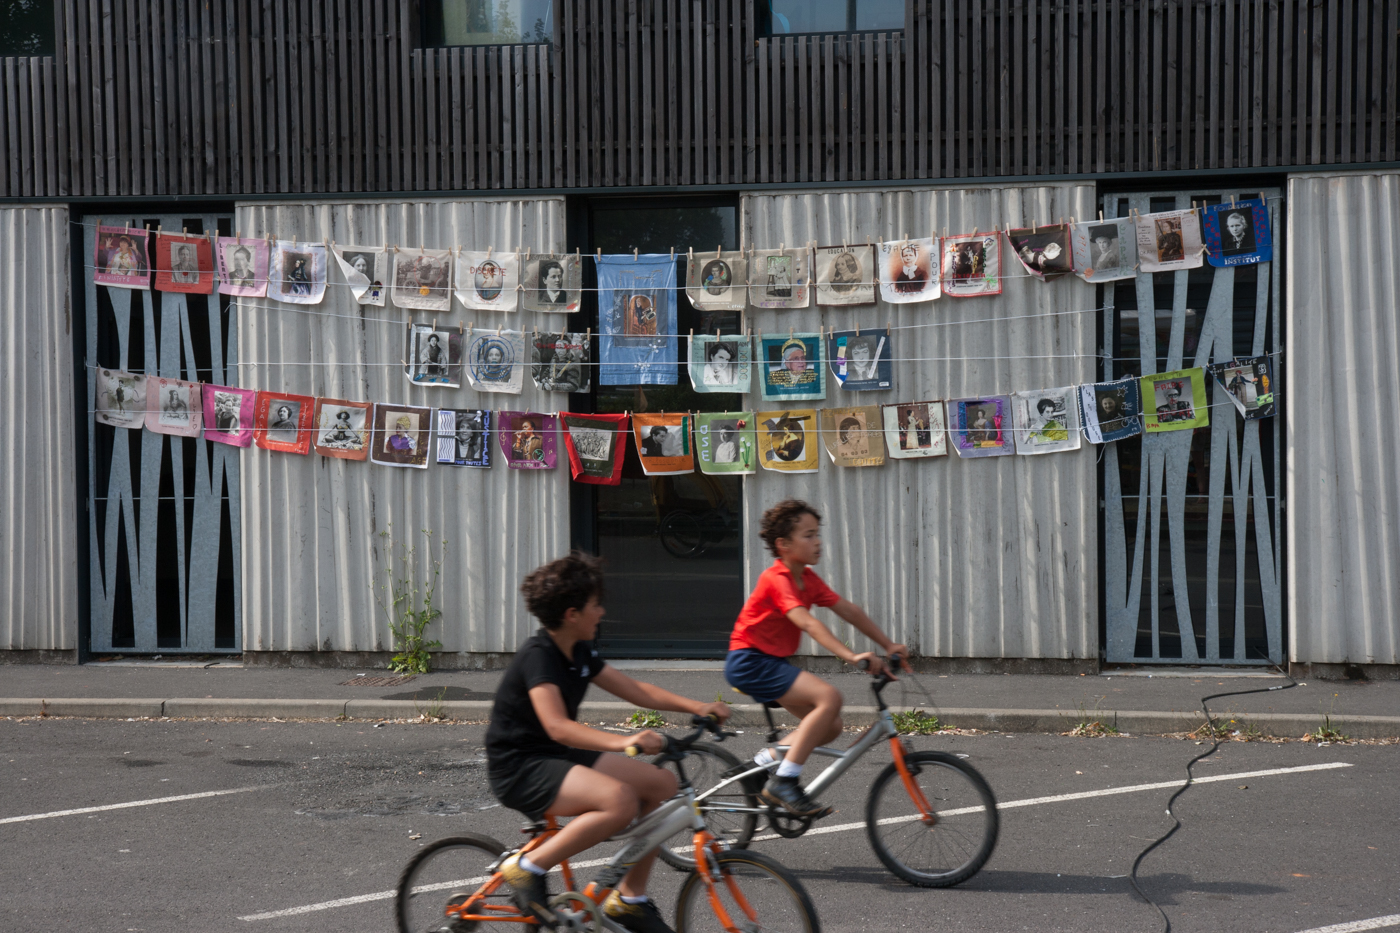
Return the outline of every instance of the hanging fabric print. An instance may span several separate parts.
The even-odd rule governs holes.
[[[1013,251],[1027,272],[1042,280],[1052,279],[1070,272],[1073,266],[1068,224],[1051,225],[1009,230],[1008,235]]]
[[[272,251],[272,261],[269,276],[268,296],[273,299],[295,304],[318,304],[323,299],[327,280],[327,248],[322,244],[287,241],[277,241]]]
[[[882,407],[884,434],[888,456],[893,459],[911,459],[947,455],[946,432],[943,401],[921,401],[886,405]]]
[[[1139,383],[1136,377],[1127,377],[1117,381],[1080,386],[1080,406],[1086,435],[1091,443],[1098,444],[1117,441],[1142,433]]]
[[[1135,224],[1129,217],[1103,221],[1072,224],[1070,231],[1074,270],[1084,281],[1095,283],[1131,278],[1136,275],[1137,257]]]
[[[759,457],[762,467],[771,471],[791,473],[816,473],[819,468],[819,443],[817,439],[817,415],[814,409],[756,412],[754,417],[757,422]]]
[[[522,264],[521,282],[523,286],[521,303],[523,310],[536,312],[574,313],[581,307],[581,258],[577,255],[563,255],[557,258],[552,255],[528,260]]]
[[[1240,414],[1247,420],[1273,416],[1275,412],[1275,402],[1269,356],[1239,358],[1207,367],[1208,371],[1226,391]]]
[[[560,418],[564,428],[564,439],[573,481],[585,484],[616,486],[620,484],[627,423],[627,414],[587,414],[561,413]]]
[[[692,473],[694,469],[694,460],[691,445],[691,415],[682,413],[661,413],[657,414],[633,413],[631,418],[641,464],[646,475],[670,475]]]
[[[221,294],[245,297],[264,297],[267,293],[270,261],[270,245],[265,239],[218,237],[215,248],[215,258],[218,266],[219,290]]]
[[[437,414],[437,463],[480,468],[490,468],[490,446],[489,442],[493,412],[487,410],[468,410],[438,409]]]
[[[257,392],[228,386],[205,385],[201,388],[204,413],[204,439],[239,447],[246,447],[251,444],[254,412]]]
[[[1140,380],[1142,397],[1148,403],[1144,406],[1143,429],[1149,433],[1154,433],[1190,429],[1209,426],[1209,409],[1207,405],[1204,368],[1194,368],[1144,376]]]
[[[97,369],[95,399],[95,418],[97,422],[116,427],[139,429],[144,425],[146,418],[146,394],[147,376],[105,369]]]
[[[314,425],[314,448],[316,453],[326,457],[354,460],[365,460],[368,454],[371,403],[328,398],[317,398]]]
[[[893,388],[890,330],[832,332],[828,337],[827,354],[832,375],[845,391],[870,391],[885,390]]]
[[[1204,239],[1210,264],[1217,267],[1228,267],[1272,261],[1272,237],[1266,202],[1260,198],[1228,203],[1210,205],[1204,209]]]
[[[880,409],[876,406],[825,409],[820,410],[822,440],[828,455],[835,464],[844,467],[867,467],[883,465],[885,458],[883,450]]]
[[[200,384],[153,376],[146,378],[146,397],[148,404],[145,420],[145,427],[154,433],[194,437],[200,436],[203,425],[202,393]]]
[[[422,469],[427,469],[431,431],[431,409],[402,405],[376,403],[373,408],[372,431],[370,446],[370,461],[378,465]]]
[[[712,311],[743,311],[746,307],[746,293],[748,262],[743,252],[723,252],[718,250],[713,254],[690,254],[687,265],[687,293],[692,306],[699,310]]]
[[[384,306],[387,289],[385,283],[388,278],[388,253],[385,249],[355,246],[337,246],[332,242],[332,252],[356,302],[361,305]]]
[[[405,357],[405,377],[413,385],[452,388],[460,388],[462,365],[462,335],[453,330],[435,330],[431,323],[409,323],[406,330]]]
[[[1006,396],[980,397],[948,401],[948,415],[951,423],[949,432],[955,449],[960,457],[967,458],[1001,456],[1013,454],[1015,450],[1011,429],[1010,399]]]
[[[95,240],[93,280],[95,284],[132,289],[148,290],[150,286],[149,267],[147,255],[147,231],[123,227],[99,226]]]
[[[809,251],[806,247],[798,249],[758,250],[751,251],[749,263],[749,304],[756,308],[795,309],[809,307],[808,287],[810,282]]]
[[[1073,386],[1012,394],[1012,407],[1016,452],[1021,455],[1041,454],[1079,449],[1081,443],[1079,417],[1078,388]]]
[[[859,246],[833,246],[817,248],[815,256],[815,276],[818,306],[842,306],[873,305],[875,301],[875,251],[871,245]]]
[[[417,251],[395,248],[393,253],[391,287],[393,304],[401,308],[443,312],[450,310],[451,296],[451,252],[447,250],[428,250],[421,248]]]
[[[466,308],[474,310],[515,312],[518,306],[520,261],[517,253],[495,253],[488,251],[460,251],[456,265],[456,297]]]
[[[311,397],[278,393],[258,392],[254,422],[254,442],[260,449],[304,455],[309,454],[312,442],[315,399]]]
[[[512,469],[527,469],[531,470],[554,469],[556,464],[556,446],[559,429],[557,420],[554,416],[534,412],[502,411],[497,413],[499,442],[508,466]]]
[[[666,254],[648,255],[605,255],[598,259],[600,342],[601,363],[599,385],[675,385],[677,381],[677,355],[675,290],[676,265]]]
[[[578,393],[589,391],[591,386],[589,355],[589,336],[584,333],[535,333],[531,340],[531,353],[532,377],[536,388],[546,391]]]
[[[1197,268],[1203,264],[1200,217],[1196,210],[1180,210],[1136,216],[1138,254],[1142,272],[1172,271]]]
[[[1000,246],[1000,234],[994,231],[988,234],[974,234],[945,237],[941,240],[943,293],[951,297],[972,297],[998,295],[1002,290]]]
[[[825,364],[823,359],[824,343],[819,334],[791,334],[789,335],[764,335],[760,337],[762,360],[760,365],[761,397],[765,400],[819,400],[825,398]]]
[[[710,474],[753,474],[756,469],[757,439],[754,412],[703,413],[696,414],[696,451],[701,473]]]
[[[474,330],[469,333],[466,354],[466,370],[470,386],[477,391],[520,394],[523,387],[525,346],[523,333],[516,331],[478,332]]]
[[[937,246],[935,237],[900,241],[880,242],[879,247],[879,268],[880,296],[884,301],[897,304],[932,301],[938,298],[941,292]]]
[[[688,370],[694,391],[701,393],[747,393],[751,386],[751,339],[744,335],[702,335],[690,335],[688,342]]]
[[[214,270],[211,244],[207,237],[157,234],[155,260],[155,287],[158,291],[194,294],[212,294],[214,285]]]

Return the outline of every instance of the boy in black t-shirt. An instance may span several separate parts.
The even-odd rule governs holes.
[[[561,861],[612,836],[677,793],[674,775],[650,764],[603,752],[622,752],[633,744],[649,755],[662,750],[662,736],[648,729],[626,737],[593,729],[576,721],[577,711],[590,682],[639,707],[717,716],[724,721],[731,712],[726,704],[693,701],[629,677],[603,662],[592,642],[603,614],[601,560],[577,552],[534,570],[521,585],[528,610],[545,626],[521,646],[498,687],[486,739],[489,780],[493,794],[504,804],[536,820],[545,816],[574,817],[561,831],[527,855],[514,855],[500,866],[519,906],[549,926],[553,918],[547,907],[546,872]],[[672,933],[644,892],[656,854],[655,849],[633,867],[603,904],[605,914],[634,933]]]

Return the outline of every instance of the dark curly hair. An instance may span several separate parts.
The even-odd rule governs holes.
[[[802,500],[788,499],[780,502],[765,511],[760,524],[760,536],[774,556],[778,556],[776,545],[777,539],[790,537],[802,515],[809,514],[820,523],[822,517],[815,509]]]
[[[582,609],[592,597],[603,598],[602,559],[579,551],[573,551],[567,557],[559,558],[532,571],[523,581],[521,589],[528,610],[549,630],[555,630],[560,626],[568,609]]]

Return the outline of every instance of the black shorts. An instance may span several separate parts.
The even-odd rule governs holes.
[[[568,748],[559,753],[511,757],[488,772],[489,784],[492,792],[502,805],[521,812],[533,820],[541,819],[558,794],[564,778],[574,765],[593,767],[602,753],[597,751]]]

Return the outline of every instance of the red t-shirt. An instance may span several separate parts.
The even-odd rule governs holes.
[[[785,658],[794,654],[799,645],[802,632],[787,616],[788,612],[797,607],[809,609],[814,605],[829,607],[835,605],[842,598],[826,585],[811,568],[804,568],[801,591],[796,587],[791,572],[779,559],[760,575],[754,590],[747,600],[734,626],[729,646],[730,650],[753,648],[773,656]]]

